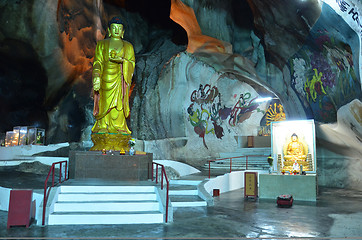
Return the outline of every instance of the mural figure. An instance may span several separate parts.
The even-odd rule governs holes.
[[[292,80],[292,86],[301,98],[305,108],[311,110],[311,117],[318,121],[325,122],[335,122],[337,117],[337,110],[342,106],[355,98],[361,94],[361,86],[355,68],[355,64],[353,61],[352,46],[343,40],[337,38],[326,30],[321,30],[317,28],[312,31],[316,32],[317,37],[310,36],[307,45],[303,46],[299,52],[291,59],[290,63],[293,77]],[[317,47],[317,49],[312,49],[307,46],[312,45]]]
[[[275,102],[274,105],[270,105],[267,111],[266,118],[266,125],[269,126],[271,122],[279,121],[283,121],[286,120],[286,115],[285,117],[284,109],[282,104],[278,104],[278,106]]]
[[[239,100],[238,100],[231,111],[230,116],[229,123],[231,126],[235,126],[239,123],[241,123],[250,118],[255,109],[256,110],[261,112],[262,111],[258,108],[259,104],[253,101],[258,98],[256,97],[251,99],[251,94],[248,92],[244,94],[240,94]]]
[[[221,139],[225,134],[223,123],[225,119],[230,125],[234,127],[248,119],[255,111],[264,113],[264,111],[259,108],[259,104],[253,101],[258,97],[252,97],[251,93],[248,92],[240,94],[233,108],[223,105],[221,99],[221,95],[217,87],[206,84],[207,85],[200,84],[198,88],[193,91],[190,98],[191,103],[187,109],[188,119],[193,128],[195,133],[199,135],[203,140],[204,147],[208,149],[205,139],[205,136],[210,133],[214,135],[216,138]],[[230,133],[232,131],[226,127],[227,131]],[[235,99],[238,95],[236,93],[234,97]]]
[[[218,88],[214,86],[212,87],[208,84],[204,85],[200,84],[198,90],[194,90],[191,95],[191,103],[187,110],[188,115],[189,114],[188,118],[191,124],[194,128],[194,132],[200,136],[203,140],[204,147],[208,149],[205,139],[205,135],[210,133],[214,134],[217,138],[221,139],[224,135],[224,129],[221,127],[222,119],[220,112],[221,110],[221,95],[219,92]],[[219,98],[217,103],[216,98]]]
[[[321,79],[323,75],[322,72],[320,72],[318,73],[317,69],[313,69],[315,74],[314,75],[311,81],[307,77],[304,88],[306,94],[307,99],[309,102],[310,98],[314,101],[312,102],[316,102],[317,97],[320,96],[325,95],[326,93],[324,89],[323,84]],[[320,107],[322,106],[321,101],[320,99]]]
[[[93,114],[96,120],[92,130],[92,140],[94,144],[92,150],[100,150],[104,149],[111,150],[121,150],[127,147],[131,132],[128,128],[126,120],[130,113],[129,102],[129,91],[135,66],[135,59],[134,50],[132,44],[123,40],[124,32],[124,27],[120,17],[115,17],[108,23],[108,38],[98,42],[96,47],[92,73],[94,96],[94,107]]]

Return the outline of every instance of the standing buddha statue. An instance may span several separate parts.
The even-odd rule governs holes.
[[[96,121],[92,129],[92,140],[94,145],[90,150],[102,150],[102,149],[122,151],[129,148],[128,142],[131,138],[131,132],[128,127],[126,120],[130,113],[129,102],[129,92],[134,71],[135,65],[135,59],[134,50],[132,44],[123,40],[124,32],[124,25],[119,17],[115,17],[108,23],[108,38],[97,42],[97,46],[95,52],[92,75],[93,85],[94,106],[93,113]]]

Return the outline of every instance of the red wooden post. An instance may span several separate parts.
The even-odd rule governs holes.
[[[152,181],[154,180],[154,176],[153,178],[154,172],[154,163],[152,163],[151,176]]]
[[[162,168],[161,181],[161,189],[163,189],[163,178],[165,177],[163,177],[166,173],[165,174],[165,169],[163,165],[162,164]]]
[[[168,213],[169,199],[169,183],[167,179],[167,184],[166,199],[166,224],[168,221]]]
[[[62,163],[60,163],[59,177],[59,183],[61,183],[62,175],[62,171],[61,173],[62,167]]]
[[[158,183],[158,164],[156,164],[156,183]]]
[[[66,181],[68,176],[67,174],[68,170],[67,172],[68,168],[68,165],[67,167],[68,163],[66,160],[65,165],[65,179]]]
[[[54,186],[54,182],[55,172],[55,168],[53,163],[51,169],[52,167],[52,186]]]

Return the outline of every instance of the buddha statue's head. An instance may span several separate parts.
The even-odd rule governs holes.
[[[114,17],[109,21],[108,26],[108,37],[119,39],[123,39],[124,33],[124,28],[122,20],[118,17]]]
[[[298,137],[296,133],[293,133],[291,137],[292,141],[293,142],[297,142],[298,141]]]
[[[283,112],[284,112],[284,110],[283,105],[279,104],[278,107],[278,109],[280,113]]]

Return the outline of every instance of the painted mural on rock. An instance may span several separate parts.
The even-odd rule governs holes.
[[[323,10],[324,13],[313,28],[309,37],[306,43],[295,56],[292,57],[289,62],[292,76],[292,86],[299,96],[309,117],[321,122],[335,122],[337,117],[337,112],[340,107],[355,99],[361,99],[361,88],[358,64],[358,56],[359,42],[358,37],[352,29],[338,16],[334,12],[330,7],[324,5]]]
[[[251,117],[253,113],[257,112],[266,113],[260,105],[260,104],[255,101],[258,97],[247,91],[240,90],[240,94],[235,94],[231,97],[235,103],[232,106],[226,105],[222,102],[222,96],[217,87],[209,84],[204,85],[200,84],[198,89],[195,89],[192,93],[190,99],[191,103],[187,109],[188,120],[194,129],[194,131],[203,141],[204,146],[208,149],[205,139],[205,135],[210,134],[214,135],[217,139],[221,139],[226,133],[231,133],[233,128],[240,127],[241,124]]]

